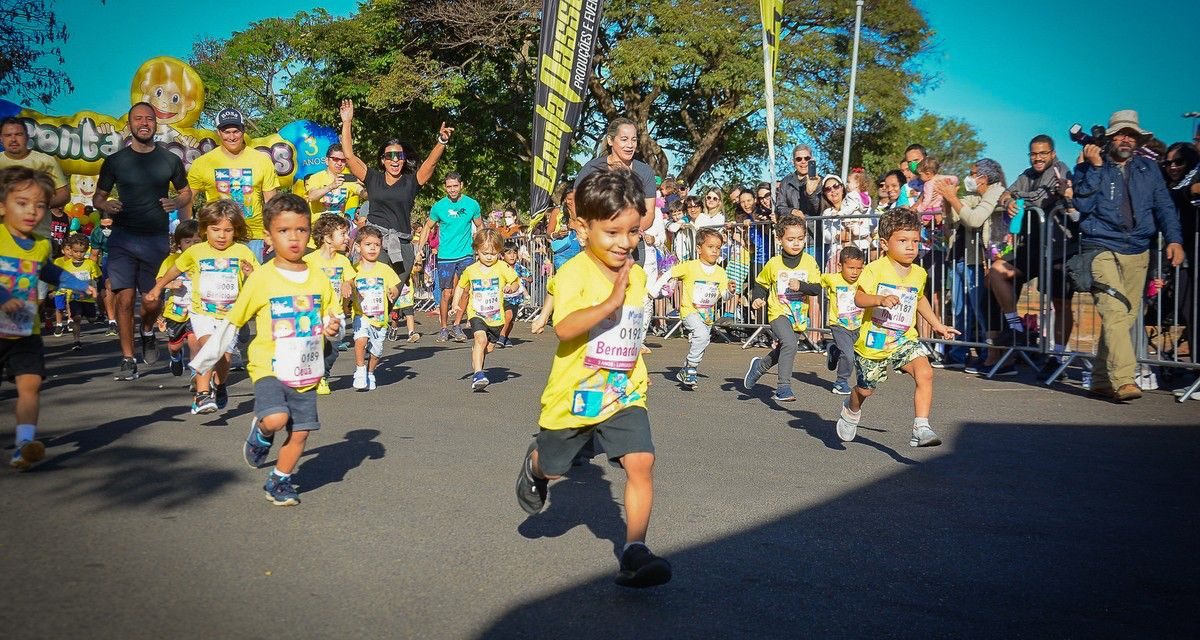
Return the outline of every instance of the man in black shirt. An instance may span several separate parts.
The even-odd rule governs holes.
[[[132,137],[129,145],[105,159],[102,165],[93,202],[95,207],[113,218],[107,269],[107,277],[115,297],[118,327],[123,358],[115,380],[134,380],[138,375],[133,343],[133,313],[135,289],[145,293],[153,287],[159,267],[169,252],[169,212],[179,209],[181,218],[189,218],[192,195],[182,161],[166,149],[157,146],[154,140],[157,124],[154,108],[146,103],[137,103],[129,110],[128,122]],[[141,323],[141,339],[144,363],[153,365],[159,357],[153,328],[160,309],[160,304],[147,304],[143,301]],[[167,198],[171,186],[175,187],[177,194],[175,198]],[[120,199],[108,199],[115,186]]]

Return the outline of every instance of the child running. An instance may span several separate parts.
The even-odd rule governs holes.
[[[466,267],[459,279],[459,292],[455,292],[452,313],[455,327],[461,324],[461,314],[465,305],[473,340],[471,356],[473,370],[472,391],[481,391],[490,384],[484,368],[486,354],[492,352],[496,343],[500,341],[500,332],[504,323],[504,296],[519,291],[520,281],[514,270],[506,263],[499,261],[503,245],[503,238],[497,230],[488,228],[477,231],[472,242],[477,261]],[[469,296],[469,304],[464,305],[463,299]]]
[[[942,324],[923,293],[927,278],[926,270],[912,262],[917,258],[922,224],[919,215],[908,207],[887,211],[880,219],[879,233],[886,255],[868,264],[857,281],[855,304],[863,309],[863,323],[855,344],[855,360],[856,384],[843,406],[836,427],[838,437],[845,442],[853,441],[861,416],[861,407],[879,383],[886,380],[888,367],[910,374],[915,380],[915,412],[910,447],[926,447],[939,445],[941,441],[930,427],[929,418],[933,395],[933,378],[928,349],[921,343],[915,326],[918,315],[931,325],[932,331],[949,340],[960,332]]]
[[[383,353],[383,347],[387,329],[389,305],[399,295],[400,279],[390,266],[377,262],[382,249],[383,235],[378,227],[368,225],[361,228],[357,235],[357,246],[359,257],[353,282],[355,307],[354,330],[354,340],[356,367],[353,379],[353,387],[360,391],[376,390],[375,370]]]
[[[589,238],[584,252],[567,261],[556,274],[554,329],[560,341],[541,401],[540,430],[523,460],[516,485],[518,503],[530,515],[538,513],[546,503],[549,481],[568,472],[576,455],[596,434],[611,462],[622,466],[627,476],[624,498],[627,533],[615,583],[629,587],[650,587],[668,582],[672,576],[670,562],[653,554],[645,544],[653,500],[653,469],[655,457],[646,405],[647,371],[639,352],[644,336],[642,318],[646,296],[646,274],[631,257],[638,243],[641,218],[647,214],[641,181],[627,170],[603,168],[583,178],[576,192],[576,210]]]
[[[518,262],[519,255],[516,243],[512,241],[506,241],[503,250],[503,261],[513,269],[519,280],[518,290],[514,293],[505,295],[504,306],[504,324],[500,333],[500,338],[497,344],[502,347],[512,347],[510,336],[518,313],[527,296],[528,291],[527,284],[532,278],[532,274],[526,266]]]
[[[67,319],[65,329],[73,333],[74,340],[71,350],[78,351],[83,349],[80,337],[82,324],[85,318],[95,316],[95,298],[87,294],[78,294],[68,289],[58,291],[55,295],[56,324],[55,335],[61,335],[63,326],[58,316],[60,310],[65,311]],[[100,267],[87,256],[90,244],[87,236],[79,232],[67,237],[63,244],[63,256],[54,261],[55,265],[73,275],[78,280],[91,283],[93,287],[101,276]]]
[[[97,285],[98,295],[102,303],[105,316],[108,322],[108,327],[105,335],[110,337],[119,335],[116,321],[115,302],[115,297],[108,288],[107,281],[108,239],[112,232],[112,221],[111,214],[103,212],[100,218],[100,224],[94,229],[89,237],[89,243],[91,247],[91,259],[100,266],[102,275]]]
[[[821,273],[815,259],[805,251],[806,228],[802,219],[794,216],[785,216],[778,222],[777,231],[782,253],[768,260],[759,273],[752,294],[752,309],[759,310],[765,305],[771,330],[775,337],[775,345],[767,358],[753,357],[743,380],[746,391],[752,390],[759,378],[778,364],[778,383],[773,399],[777,402],[790,402],[796,399],[791,387],[791,379],[800,336],[808,329],[809,297],[821,293]]]
[[[864,256],[861,250],[852,244],[842,248],[839,258],[840,273],[823,275],[821,280],[827,294],[827,323],[833,336],[827,347],[827,368],[832,371],[836,369],[838,377],[831,390],[836,395],[847,395],[851,393],[849,378],[854,366],[854,346],[861,323],[862,309],[855,304],[858,280],[864,268]]]
[[[230,200],[215,200],[204,205],[198,215],[198,232],[204,242],[195,244],[180,254],[144,298],[151,303],[157,302],[164,288],[182,274],[187,274],[192,284],[192,303],[189,315],[189,322],[198,347],[202,348],[237,300],[242,284],[258,263],[251,250],[244,244],[250,237],[240,206]],[[209,414],[226,407],[228,400],[226,387],[231,363],[227,352],[209,372],[195,377],[196,392],[191,410],[193,414]]]
[[[310,244],[316,243],[317,251],[307,254],[303,259],[308,265],[318,268],[328,277],[333,295],[326,314],[344,318],[344,300],[349,299],[352,292],[351,283],[356,275],[356,271],[346,255],[349,245],[350,220],[342,216],[334,213],[325,213],[317,217],[312,226]],[[339,333],[334,341],[326,341],[323,348],[324,374],[317,386],[317,395],[327,395],[331,393],[328,381],[328,376],[339,354],[336,344],[344,337],[344,328],[339,321]]]
[[[249,347],[248,372],[254,384],[254,416],[243,450],[244,459],[252,468],[262,468],[278,432],[287,430],[275,466],[263,486],[267,499],[279,507],[299,504],[298,494],[290,479],[302,455],[309,433],[320,428],[315,390],[324,373],[323,344],[340,330],[340,297],[335,294],[327,275],[304,260],[311,225],[308,201],[294,194],[284,193],[276,196],[263,207],[263,224],[274,249],[274,258],[255,271],[247,280],[234,306],[228,313],[229,324],[240,327],[254,318],[256,334]],[[233,331],[225,331],[226,335],[232,339]]]
[[[684,365],[676,375],[683,388],[692,389],[697,385],[697,368],[711,339],[711,333],[719,303],[732,294],[730,283],[723,268],[717,265],[724,240],[720,232],[712,228],[702,228],[696,234],[695,242],[698,247],[698,259],[675,264],[654,286],[660,292],[670,281],[678,281],[680,287],[680,315],[689,335],[689,349]]]
[[[163,307],[163,318],[168,344],[170,363],[170,370],[173,376],[182,376],[184,368],[184,345],[193,357],[197,352],[199,347],[189,321],[189,313],[192,302],[192,282],[187,273],[181,273],[175,280],[168,284],[166,290],[171,296]],[[172,238],[173,252],[168,255],[159,268],[156,278],[161,278],[175,264],[178,256],[200,241],[198,223],[194,220],[185,220],[176,225]]]
[[[36,440],[40,387],[46,373],[43,343],[40,330],[38,281],[92,295],[94,291],[88,283],[50,263],[51,244],[48,239],[34,234],[33,230],[46,214],[48,204],[57,189],[45,173],[24,167],[0,168],[0,314],[0,369],[16,384],[17,399],[15,405],[15,449],[9,465],[20,471],[26,471],[45,456],[45,445]]]

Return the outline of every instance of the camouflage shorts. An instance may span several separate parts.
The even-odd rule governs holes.
[[[919,341],[905,341],[898,345],[884,360],[874,360],[868,359],[856,353],[855,355],[856,387],[864,389],[873,389],[880,383],[887,380],[889,366],[897,371],[914,360],[921,357],[929,357],[930,353],[927,347]]]

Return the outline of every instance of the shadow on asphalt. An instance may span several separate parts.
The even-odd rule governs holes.
[[[1063,424],[1014,425],[966,423],[958,437],[934,457],[822,503],[719,539],[666,553],[674,568],[675,580],[660,588],[638,592],[617,588],[608,573],[507,611],[479,636],[485,638],[705,638],[896,637],[907,638],[1120,637],[1200,637],[1200,620],[1194,615],[1200,602],[1200,554],[1195,553],[1195,532],[1200,524],[1197,460],[1200,448],[1195,429],[1149,427],[1113,428]],[[603,483],[591,480],[551,488],[552,521],[528,520],[521,530],[556,533],[583,521],[616,530],[619,517]],[[896,443],[907,442],[907,433],[892,433]]]
[[[611,541],[615,559],[625,543],[625,524],[621,507],[614,501],[611,491],[611,482],[605,478],[602,467],[597,464],[587,463],[572,468],[561,479],[551,484],[549,501],[545,510],[528,518],[518,526],[518,532],[524,537],[530,539],[559,537],[577,526],[583,525],[598,539]]]
[[[343,481],[348,473],[362,465],[367,460],[379,460],[385,457],[386,449],[383,444],[374,440],[381,432],[375,429],[357,429],[346,433],[343,440],[305,451],[302,457],[302,463],[292,479],[306,494],[327,485]]]
[[[49,454],[46,460],[32,469],[31,473],[46,473],[65,466],[77,458],[110,446],[138,429],[161,422],[183,423],[182,417],[190,414],[190,408],[182,405],[163,406],[153,413],[114,420],[86,429],[78,430],[44,440]],[[61,453],[54,451],[56,447],[75,445],[74,449]],[[134,457],[125,464],[141,464]],[[89,456],[89,465],[91,461],[93,456]]]

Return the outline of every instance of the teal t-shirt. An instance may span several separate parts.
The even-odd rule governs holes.
[[[463,195],[453,203],[448,197],[444,197],[432,206],[429,218],[439,225],[439,233],[438,260],[443,261],[458,260],[472,255],[472,221],[481,218],[481,210],[479,204],[469,196]]]

